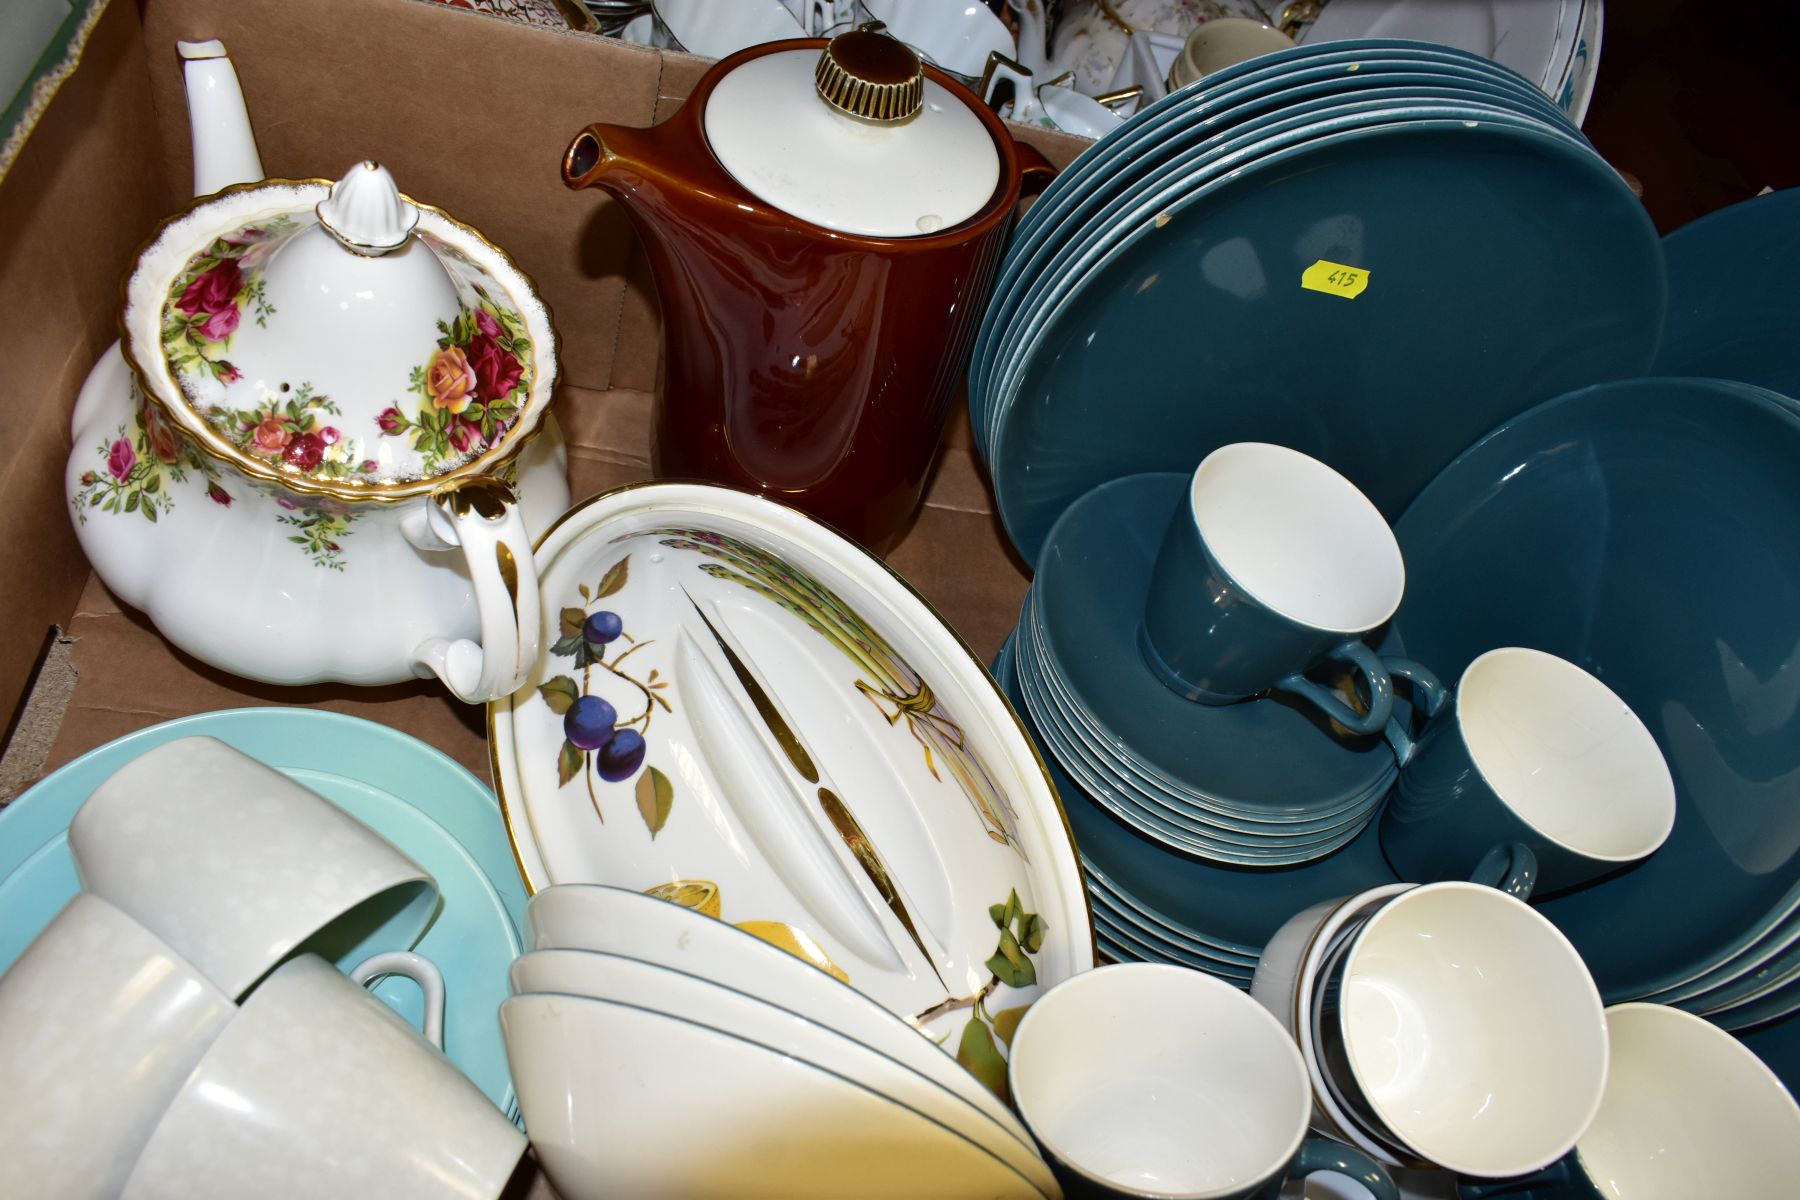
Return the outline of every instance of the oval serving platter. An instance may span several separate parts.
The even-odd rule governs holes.
[[[585,501],[549,532],[537,549],[548,648],[523,689],[489,708],[494,773],[527,887],[604,882],[688,904],[784,947],[907,1018],[983,1075],[1004,1073],[999,1051],[1023,1007],[1045,988],[1094,964],[1093,928],[1080,866],[1061,806],[1033,747],[984,667],[927,603],[877,559],[803,514],[766,499],[703,484],[638,484]]]

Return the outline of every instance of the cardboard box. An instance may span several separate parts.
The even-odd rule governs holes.
[[[570,478],[576,498],[648,476],[648,437],[661,341],[655,295],[624,212],[598,191],[568,192],[557,171],[567,139],[591,120],[649,126],[675,111],[709,64],[584,34],[526,26],[419,0],[144,0],[112,0],[101,10],[76,68],[62,84],[0,186],[0,317],[11,384],[0,397],[12,432],[0,445],[0,610],[11,636],[0,643],[0,709],[12,732],[0,783],[9,792],[91,748],[143,726],[185,714],[248,705],[315,705],[366,717],[420,736],[487,778],[483,710],[455,703],[435,681],[384,688],[265,686],[234,678],[173,651],[142,616],[122,608],[91,574],[73,535],[62,484],[73,399],[95,358],[115,337],[120,288],[138,246],[159,220],[191,199],[191,148],[176,40],[223,39],[242,80],[265,167],[273,177],[335,177],[360,158],[381,160],[410,194],[444,207],[507,248],[542,287],[563,341],[563,384],[555,409],[570,444]],[[980,654],[991,656],[1015,621],[1028,576],[1007,547],[959,415],[915,528],[889,557]],[[1018,133],[1064,163],[1086,143],[1039,130]]]

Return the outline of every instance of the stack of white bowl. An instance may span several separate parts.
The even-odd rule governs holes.
[[[1058,1197],[1061,1191],[1028,1132],[1000,1098],[918,1030],[861,993],[786,951],[698,910],[628,890],[594,885],[562,885],[537,893],[528,910],[532,950],[515,961],[501,1022],[520,1103],[538,1159],[563,1200],[733,1197]]]
[[[525,1138],[452,1063],[361,984],[403,974],[424,988],[427,1034],[441,1040],[444,981],[430,962],[404,950],[424,932],[439,903],[432,876],[366,827],[285,776],[209,737],[164,743],[118,771],[90,796],[71,823],[67,842],[83,887],[0,978],[0,1109],[0,1196],[78,1200],[238,1200],[247,1195],[334,1199],[377,1182],[383,1198],[496,1197],[506,1187],[525,1148]],[[311,949],[363,960],[347,977]]]

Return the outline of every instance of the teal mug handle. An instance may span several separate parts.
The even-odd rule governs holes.
[[[1336,693],[1296,673],[1277,681],[1275,688],[1297,695],[1315,705],[1329,717],[1354,733],[1366,735],[1382,731],[1391,721],[1393,702],[1393,688],[1388,664],[1361,641],[1352,639],[1342,643],[1325,656],[1327,660],[1349,664],[1363,679],[1369,699],[1369,711],[1359,714]]]
[[[1378,1200],[1401,1200],[1398,1188],[1384,1167],[1368,1156],[1349,1146],[1321,1137],[1309,1137],[1304,1142],[1288,1174],[1288,1180],[1297,1179],[1318,1171],[1331,1171],[1350,1178],[1365,1188]]]
[[[1418,731],[1410,729],[1397,719],[1386,722],[1383,732],[1394,752],[1398,766],[1404,768],[1416,754],[1424,730],[1443,708],[1449,697],[1448,691],[1430,670],[1414,660],[1395,657],[1383,660],[1389,676],[1407,682],[1412,698],[1414,716],[1421,722]]]
[[[1523,901],[1528,901],[1538,877],[1538,865],[1536,854],[1522,841],[1497,844],[1487,852],[1470,877],[1470,881],[1501,890]]]

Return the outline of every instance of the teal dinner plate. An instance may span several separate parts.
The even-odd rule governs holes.
[[[1668,314],[1653,370],[1658,375],[1718,377],[1751,383],[1790,396],[1800,395],[1800,347],[1794,335],[1800,328],[1800,290],[1794,283],[1800,268],[1800,188],[1789,188],[1720,209],[1670,233],[1662,242],[1669,278]]]
[[[446,980],[445,1052],[501,1110],[510,1112],[514,1093],[495,1014],[508,993],[506,967],[523,950],[520,936],[527,897],[517,874],[497,800],[479,779],[441,752],[392,728],[340,714],[307,708],[269,707],[210,712],[162,723],[115,740],[65,765],[0,811],[0,970],[4,970],[80,888],[65,839],[70,820],[93,790],[120,768],[157,745],[188,736],[212,736],[286,774],[360,820],[427,870],[437,882],[441,905],[415,949],[438,965]],[[377,985],[373,992],[416,1026],[421,1014],[419,991],[407,981],[392,978]]]
[[[1012,327],[1022,279],[1034,279],[1052,249],[1067,243],[1086,217],[1121,193],[1141,187],[1144,178],[1163,169],[1168,159],[1200,143],[1217,141],[1248,121],[1269,114],[1281,117],[1291,105],[1333,95],[1348,97],[1365,89],[1408,84],[1472,88],[1527,115],[1540,116],[1573,135],[1579,131],[1528,82],[1486,60],[1447,48],[1407,42],[1371,41],[1345,46],[1287,52],[1228,68],[1157,102],[1058,175],[1022,218],[1011,239],[972,357],[970,405],[977,441],[986,452],[988,381]]]
[[[1566,394],[1512,419],[1471,447],[1432,483],[1394,526],[1409,572],[1400,612],[1410,651],[1448,680],[1489,647],[1513,644],[1558,654],[1598,676],[1645,721],[1667,761],[1677,789],[1677,819],[1664,845],[1643,862],[1537,906],[1577,946],[1609,1003],[1671,993],[1718,970],[1794,920],[1800,894],[1800,581],[1800,404],[1748,384],[1647,377]]]
[[[1654,352],[1664,301],[1663,267],[1654,227],[1618,174],[1570,135],[1525,126],[1522,120],[1425,119],[1316,137],[1162,206],[1093,265],[1034,338],[992,446],[992,476],[1003,521],[1024,558],[1036,565],[1050,527],[1070,503],[1106,480],[1141,472],[1190,470],[1209,451],[1234,440],[1267,440],[1303,450],[1341,471],[1391,517],[1463,448],[1502,420],[1550,396],[1594,380],[1639,374]],[[1347,280],[1363,284],[1354,296],[1339,293]]]

